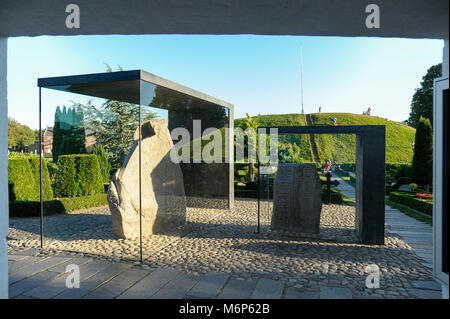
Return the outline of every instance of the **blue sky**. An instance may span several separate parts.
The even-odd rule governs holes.
[[[360,114],[370,106],[374,115],[400,121],[407,119],[412,95],[429,67],[442,61],[443,41],[420,39],[269,36],[235,35],[204,36],[200,35],[144,35],[110,36],[48,36],[9,38],[8,43],[8,99],[9,115],[33,128],[38,128],[38,99],[37,78],[42,77],[105,72],[107,62],[115,70],[119,64],[126,70],[142,69],[234,104],[235,108],[235,119],[246,115],[296,113],[300,113],[300,42],[303,48],[304,113],[316,113],[320,105],[323,112],[348,112]],[[59,104],[71,105],[64,94],[53,93],[44,100],[44,109],[54,109]],[[43,125],[52,125],[53,115],[49,112],[43,115]],[[88,100],[80,97],[80,103]]]

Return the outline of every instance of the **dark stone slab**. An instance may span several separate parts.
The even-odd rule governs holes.
[[[87,295],[82,298],[87,299],[109,299],[114,298],[121,294],[130,287],[137,282],[147,275],[148,275],[148,271],[137,269],[127,269],[116,276],[104,284],[94,290]]]
[[[281,281],[274,280],[265,278],[260,278],[262,279],[259,279],[255,288],[251,296],[251,298],[256,299],[280,299],[283,291],[284,283]]]
[[[56,296],[68,288],[66,286],[66,281],[67,275],[65,272],[65,267],[69,264],[76,264],[80,266],[80,281],[90,276],[104,268],[109,264],[105,262],[89,262],[92,260],[82,257],[72,259],[57,266],[47,269],[47,271],[54,272],[56,276],[49,281],[27,292],[26,295],[31,297],[43,299],[48,299],[52,298]],[[55,272],[54,270],[62,267],[63,271],[59,272]]]
[[[62,263],[48,269],[48,271],[50,271],[58,273],[64,273],[66,269],[67,265],[71,264],[75,264],[79,266],[80,266],[85,263],[92,261],[91,259],[84,257],[75,257],[77,258],[72,258]]]
[[[250,297],[256,285],[256,281],[252,281],[231,279],[225,286],[222,291],[218,296],[219,299],[246,299]]]
[[[352,299],[353,297],[351,290],[347,288],[335,287],[321,287],[320,290],[320,299]]]
[[[56,276],[56,274],[52,272],[43,271],[31,277],[29,277],[23,280],[9,286],[8,288],[8,292],[9,298],[13,298],[36,287],[41,285],[55,276]]]
[[[8,261],[11,262],[15,262],[25,258],[29,256],[22,255],[10,254],[8,254]]]
[[[307,163],[283,163],[278,165],[278,171],[274,183],[273,198],[273,212],[271,222],[271,230],[282,230],[308,234],[319,234],[320,216],[322,205],[322,200],[321,196],[322,190],[322,186],[316,168],[315,164]]]
[[[52,272],[55,275],[52,279],[24,293],[24,295],[33,298],[45,299],[49,299],[57,295],[66,289],[66,282],[67,274],[59,274]]]
[[[167,268],[158,268],[152,272],[118,297],[118,299],[146,299],[150,298],[158,291],[176,276],[179,273],[176,270]]]
[[[411,284],[416,288],[421,289],[425,289],[437,291],[442,291],[442,285],[435,281],[415,281]]]
[[[31,256],[33,257],[27,257],[23,259],[13,262],[9,262],[8,265],[8,272],[11,273],[20,269],[27,266],[37,262],[42,261],[42,259],[41,257],[37,257]]]
[[[166,285],[156,293],[152,297],[152,299],[179,299],[184,298],[187,292],[199,281],[201,277],[197,275],[197,276],[189,274],[182,274],[180,273]]]
[[[9,277],[10,283],[13,283],[23,279],[31,276],[37,273],[64,262],[71,258],[64,257],[53,256],[48,258],[42,259],[41,257],[41,261],[32,264],[22,268],[17,271],[12,273]]]
[[[413,297],[421,299],[442,299],[442,293],[443,292],[439,291],[424,289],[407,289],[408,293],[412,295]]]
[[[319,292],[301,291],[294,287],[291,287],[286,290],[285,300],[286,299],[319,299],[320,295],[319,296]]]
[[[80,288],[73,288],[64,290],[62,293],[53,298],[58,299],[77,299],[82,297],[112,278],[118,275],[118,274],[131,267],[131,265],[123,263],[117,263],[113,264],[109,264],[109,266],[105,268],[101,265],[95,264],[93,265],[93,269],[90,269],[94,274],[85,279],[82,269],[83,265],[80,268],[80,273],[81,279]],[[90,265],[92,263],[88,263],[86,266]]]
[[[206,299],[215,298],[217,294],[226,282],[231,275],[220,273],[211,273],[204,275],[201,279],[186,295],[190,298]]]
[[[27,256],[31,256],[40,251],[36,248],[29,248],[31,249],[27,249],[19,251],[14,252],[14,255]]]

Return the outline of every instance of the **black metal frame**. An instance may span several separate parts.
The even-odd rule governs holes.
[[[258,139],[261,130],[267,131],[271,129],[277,129],[279,134],[356,134],[356,169],[357,173],[356,190],[356,229],[362,243],[372,245],[384,245],[385,221],[385,125],[362,125],[360,126],[286,126],[258,127]],[[260,176],[258,171],[258,233],[260,225]],[[259,158],[258,156],[258,167],[260,167]]]

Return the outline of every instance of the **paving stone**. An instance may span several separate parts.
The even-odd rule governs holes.
[[[93,260],[85,257],[78,257],[74,258],[71,258],[71,259],[64,262],[48,269],[46,270],[58,273],[65,273],[67,265],[71,264],[75,264],[79,266],[90,261],[92,261]]]
[[[320,295],[319,296],[319,292],[301,291],[294,287],[289,287],[291,288],[287,288],[286,292],[285,299],[319,299]]]
[[[256,281],[252,280],[251,281],[231,279],[224,287],[222,291],[218,296],[219,299],[245,299],[249,298],[253,291],[256,285]]]
[[[116,297],[121,294],[142,278],[148,275],[148,271],[137,269],[127,269],[116,276],[104,284],[94,290],[87,295],[82,298],[87,299],[110,299]]]
[[[320,294],[320,299],[352,299],[353,296],[351,290],[347,288],[335,287],[321,287]]]
[[[199,281],[201,277],[189,274],[182,274],[180,273],[150,298],[154,299],[179,299],[183,298],[190,289]]]
[[[422,289],[426,289],[430,290],[441,291],[442,289],[442,285],[435,281],[415,281],[411,283],[415,288]]]
[[[9,298],[13,298],[36,287],[41,285],[52,278],[57,275],[52,272],[43,271],[31,277],[25,279],[16,283],[9,285],[8,290],[8,294]]]
[[[82,264],[80,267],[80,280],[82,283],[87,279],[105,269],[114,265],[105,261],[92,261]]]
[[[255,289],[252,293],[251,298],[256,299],[279,299],[281,296],[283,291],[284,283],[284,282],[265,278],[261,278],[257,283]]]
[[[35,274],[42,271],[61,263],[62,263],[70,258],[64,257],[54,256],[48,258],[42,259],[41,257],[41,261],[32,264],[22,268],[17,271],[13,273],[9,276],[10,283],[13,283]]]
[[[168,268],[158,268],[152,272],[118,297],[118,299],[146,299],[150,298],[178,274],[178,271]]]
[[[29,256],[22,255],[12,254],[8,254],[8,261],[11,262],[15,262],[22,259],[26,258]]]
[[[110,265],[106,268],[102,269],[96,273],[80,283],[80,288],[73,288],[67,289],[62,293],[53,298],[57,299],[73,299],[80,298],[87,294],[91,291],[103,284],[107,281],[116,276],[123,271],[131,267],[131,265],[122,263],[115,263]],[[80,266],[80,276],[83,276],[81,270]],[[86,264],[89,265],[90,263]],[[94,268],[98,269],[97,267]]]
[[[17,255],[26,256],[31,256],[40,251],[38,250],[40,249],[35,248],[32,248],[23,250],[19,251],[17,251],[13,254]]]
[[[437,291],[425,289],[407,289],[408,293],[412,295],[417,298],[424,299],[442,299],[442,293],[441,291]]]
[[[201,279],[186,295],[190,298],[206,299],[215,298],[217,294],[226,282],[231,275],[220,273],[209,273],[204,275]]]
[[[37,298],[44,299],[48,299],[56,296],[68,288],[66,286],[66,281],[67,275],[65,272],[65,265],[72,263],[75,264],[80,265],[80,286],[83,279],[85,279],[95,273],[108,266],[108,263],[104,262],[90,262],[90,259],[82,257],[72,259],[65,263],[61,264],[61,266],[64,266],[63,270],[60,275],[53,278],[49,281],[44,284],[33,289],[27,292],[26,295]],[[49,269],[46,271],[52,271],[55,267]],[[56,275],[58,272],[53,271]],[[60,267],[60,264],[55,268]],[[89,266],[86,264],[90,263]]]
[[[37,257],[31,256],[33,257],[27,257],[23,259],[13,262],[8,262],[8,272],[11,273],[12,273],[17,270],[32,264],[38,262],[42,261],[44,259],[41,257]]]
[[[56,273],[52,272],[56,276],[49,281],[48,281],[23,294],[29,297],[43,299],[49,299],[57,295],[66,289],[66,282],[67,274],[63,274],[57,275]]]

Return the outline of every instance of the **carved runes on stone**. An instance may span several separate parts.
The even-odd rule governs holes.
[[[319,233],[320,223],[320,215],[322,206],[321,191],[322,187],[319,176],[316,170],[315,164],[290,164],[279,164],[276,178],[274,184],[274,201],[271,225],[272,230],[278,230],[289,231],[308,234],[315,234]]]

